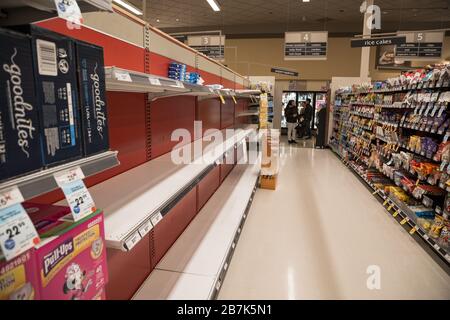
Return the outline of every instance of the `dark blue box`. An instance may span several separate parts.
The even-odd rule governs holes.
[[[76,47],[78,70],[78,78],[81,114],[81,134],[83,142],[83,154],[87,156],[106,151],[109,149],[109,137],[107,111],[106,92],[103,48],[85,42],[77,41]]]
[[[30,34],[32,38],[33,60],[39,113],[43,161],[45,165],[53,165],[63,163],[82,157],[79,127],[79,104],[78,97],[75,44],[72,39],[46,29],[32,25],[17,27],[20,31]]]
[[[0,159],[0,181],[43,168],[39,135],[40,131],[39,127],[38,110],[35,95],[35,84],[33,76],[32,51],[30,38],[24,35],[0,28],[0,41],[1,45],[0,56]]]

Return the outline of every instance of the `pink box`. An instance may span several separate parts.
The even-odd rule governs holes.
[[[39,300],[39,283],[36,270],[35,252],[33,248],[9,262],[0,262],[0,300]]]
[[[40,278],[40,298],[44,300],[86,300],[97,299],[101,297],[108,279],[106,251],[104,236],[104,232],[103,213],[100,212],[82,221],[69,223],[65,228],[61,229],[61,226],[56,226],[53,236],[57,236],[49,242],[43,245],[36,250],[36,256],[38,275]]]

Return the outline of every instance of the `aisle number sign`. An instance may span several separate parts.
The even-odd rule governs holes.
[[[285,60],[327,60],[327,52],[328,32],[285,32],[285,41],[284,52]]]
[[[95,204],[90,194],[83,181],[84,175],[81,169],[78,167],[73,169],[55,174],[55,180],[62,190],[65,196],[71,210],[73,219],[74,221],[78,221],[88,216],[96,211]]]
[[[30,249],[40,242],[39,236],[31,220],[21,203],[25,200],[17,187],[11,189],[5,190],[0,193],[0,250],[7,261],[13,259],[19,255]]]
[[[397,45],[396,48],[396,57],[403,60],[440,60],[442,57],[442,52],[444,37],[444,32],[440,31],[430,31],[426,32],[425,31],[421,32],[398,32],[399,36],[406,36],[406,43]]]
[[[213,35],[200,35],[198,36],[188,36],[187,42],[190,47],[204,54],[210,58],[223,62],[224,58],[225,36]]]

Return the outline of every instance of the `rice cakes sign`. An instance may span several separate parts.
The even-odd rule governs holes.
[[[210,58],[220,61],[224,61],[224,56],[225,36],[210,36],[206,35],[204,36],[188,36],[188,45],[192,48],[204,54]]]
[[[327,50],[328,32],[286,32],[285,37],[284,60],[327,60]]]

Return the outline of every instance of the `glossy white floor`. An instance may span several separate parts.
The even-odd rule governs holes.
[[[258,190],[220,294],[219,299],[418,299],[450,299],[450,277],[410,235],[388,215],[381,205],[355,176],[328,150],[317,150],[285,146],[284,165],[280,174],[278,189],[274,191]],[[366,273],[368,266],[379,266],[381,290],[368,290],[367,280],[370,275]]]

